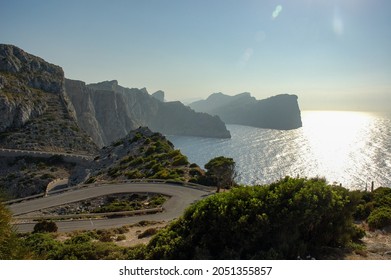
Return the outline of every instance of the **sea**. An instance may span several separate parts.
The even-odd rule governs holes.
[[[338,184],[350,189],[370,189],[372,182],[375,188],[380,186],[391,187],[391,113],[376,113],[341,111],[304,111],[301,113],[303,126],[297,129],[286,131],[260,128],[238,125],[227,125],[227,129],[231,132],[232,139],[222,139],[168,135],[167,138],[188,157],[189,161],[196,163],[202,168],[211,159],[218,156],[232,157],[236,164],[237,182],[244,185],[264,185],[278,180],[286,176],[297,177],[323,177],[331,184]]]

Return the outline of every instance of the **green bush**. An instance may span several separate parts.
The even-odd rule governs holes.
[[[58,228],[55,222],[53,221],[48,221],[44,220],[39,222],[34,226],[34,233],[52,232],[57,232]]]
[[[354,215],[354,218],[358,220],[367,221],[371,229],[379,229],[384,227],[390,225],[391,215],[390,213],[391,209],[391,188],[380,187],[376,189],[372,192],[364,192],[352,191],[351,195],[358,199],[359,203],[356,208]]]
[[[126,236],[122,234],[120,236],[119,234],[116,238],[116,241],[121,241],[126,240]]]
[[[144,137],[139,133],[136,133],[136,134],[132,139],[130,142],[130,143],[134,143],[138,141]]]
[[[12,219],[12,215],[8,208],[1,203],[2,197],[0,199],[0,260],[17,259],[24,257],[22,254],[23,246],[20,246],[20,242],[15,233],[12,224],[11,225]]]
[[[383,228],[391,225],[391,208],[387,207],[381,207],[372,211],[367,220],[370,229],[381,229]]]
[[[143,239],[141,238],[149,237],[156,234],[158,231],[158,229],[156,228],[150,228],[146,230],[138,235],[138,239]]]
[[[125,177],[126,175],[127,179],[140,179],[144,177],[145,176],[142,172],[137,169],[136,169],[134,170],[133,170],[125,172]]]
[[[154,153],[155,153],[156,149],[156,146],[152,145],[150,146],[149,146],[145,152],[145,155],[148,156]]]
[[[149,203],[151,207],[157,207],[163,205],[166,200],[166,198],[162,195],[157,195],[151,199]]]
[[[261,187],[238,187],[228,192],[215,195],[200,201],[190,207],[182,217],[156,235],[147,246],[148,257],[154,259],[295,259],[299,256],[311,255],[317,257],[323,247],[338,247],[346,245],[360,234],[352,222],[352,216],[355,206],[350,199],[348,190],[342,188],[327,185],[324,180],[314,179],[298,179],[286,178],[276,183]]]
[[[187,157],[183,155],[178,155],[174,157],[172,164],[174,166],[178,166],[185,165],[189,164]]]
[[[23,245],[39,259],[52,259],[56,255],[57,255],[63,245],[60,241],[54,240],[53,237],[50,233],[34,233],[26,237],[23,241]]]

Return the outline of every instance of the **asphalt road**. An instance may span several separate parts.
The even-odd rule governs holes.
[[[146,192],[163,194],[172,197],[163,204],[164,211],[160,213],[146,215],[116,218],[93,220],[78,220],[58,221],[56,223],[60,232],[67,232],[77,230],[83,230],[111,228],[136,223],[143,220],[154,221],[170,221],[181,216],[186,208],[193,203],[211,194],[209,191],[186,187],[180,185],[168,184],[138,183],[130,183],[128,184],[121,184],[103,185],[71,190],[58,194],[37,199],[22,202],[10,205],[9,208],[12,212],[14,216],[21,217],[25,214],[42,209],[74,202],[80,201],[91,198],[116,193],[146,193]],[[22,223],[20,224],[14,224],[18,232],[28,232],[33,230],[35,223]]]

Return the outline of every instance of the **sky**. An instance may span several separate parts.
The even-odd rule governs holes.
[[[149,93],[162,89],[166,94],[166,99],[186,101],[205,98],[216,91],[231,95],[247,91],[259,99],[282,93],[298,94],[301,110],[346,110],[391,111],[391,1],[387,0],[179,0],[28,0],[0,0],[0,43],[12,44],[63,68],[67,78],[81,80],[89,83],[116,79],[121,86],[141,88],[146,87]]]

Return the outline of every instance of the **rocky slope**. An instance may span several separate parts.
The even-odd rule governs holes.
[[[74,173],[71,179],[72,184],[84,182],[88,183],[101,182],[109,182],[118,180],[141,179],[145,178],[158,179],[164,179],[196,182],[199,176],[203,175],[204,171],[194,164],[190,164],[187,159],[179,150],[175,150],[173,144],[168,141],[162,134],[152,132],[149,128],[141,127],[130,132],[124,137],[101,149],[98,155],[87,168]]]
[[[226,124],[237,124],[264,128],[287,130],[302,127],[301,114],[298,103],[298,97],[294,95],[283,94],[275,96],[262,100],[257,100],[248,93],[244,93],[234,96],[230,96],[219,93],[214,93],[205,100],[193,102],[189,106],[196,111],[203,112],[213,115],[218,115]]]
[[[15,46],[0,44],[0,116],[0,146],[5,148],[49,151],[91,154],[96,152],[97,148],[88,135],[79,129],[75,119],[75,112],[64,89],[64,73],[60,67],[49,63],[40,58],[27,53]]]
[[[45,191],[48,184],[55,179],[64,178],[68,178],[75,168],[75,164],[65,162],[59,157],[55,156],[47,159],[43,158],[21,157],[14,158],[10,157],[6,157],[0,158],[0,193],[5,196],[6,200],[24,197],[42,193]]]
[[[225,125],[218,117],[213,117],[203,113],[197,113],[188,107],[179,102],[161,102],[164,97],[160,91],[151,96],[145,89],[125,88],[119,85],[117,81],[109,81],[93,84],[85,85],[85,82],[70,80],[66,79],[65,84],[66,91],[72,102],[75,108],[77,119],[79,124],[94,140],[101,147],[107,145],[116,140],[124,136],[131,130],[135,129],[140,126],[146,126],[154,131],[158,131],[165,134],[172,134],[224,138],[229,138],[230,134]]]

